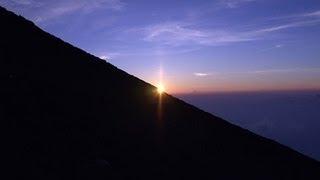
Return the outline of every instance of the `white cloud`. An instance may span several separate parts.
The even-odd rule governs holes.
[[[103,54],[99,56],[99,58],[104,60],[108,60],[116,58],[116,57],[122,55],[120,53],[116,52],[110,52],[106,53],[103,53]]]
[[[203,77],[211,75],[210,73],[205,73],[198,72],[194,73],[194,75],[199,77]]]
[[[99,58],[104,60],[108,60],[109,59],[108,56],[100,56]]]

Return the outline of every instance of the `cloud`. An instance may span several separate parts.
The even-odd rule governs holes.
[[[143,35],[142,39],[149,42],[153,42],[160,43],[164,45],[177,46],[200,45],[213,46],[217,46],[229,44],[234,43],[255,41],[265,39],[269,34],[294,28],[300,28],[310,26],[314,26],[320,24],[320,11],[314,11],[316,12],[306,13],[302,15],[298,15],[304,19],[290,19],[285,21],[279,22],[274,22],[272,26],[267,27],[263,27],[255,25],[257,27],[254,29],[250,29],[239,31],[235,30],[237,29],[230,30],[214,28],[206,28],[208,29],[199,28],[197,21],[191,22],[184,21],[166,22],[151,25],[138,29]],[[276,48],[280,48],[279,44]]]
[[[315,25],[320,23],[320,19],[315,20],[300,21],[289,23],[275,26],[262,29],[256,31],[256,33],[268,33],[281,30],[292,28],[299,27],[310,26]]]
[[[301,13],[297,14],[293,14],[279,17],[274,17],[270,19],[294,19],[309,18],[320,18],[320,10],[315,10],[317,11],[309,12]]]
[[[239,33],[231,32],[223,30],[216,29],[199,29],[192,27],[192,25],[181,22],[167,22],[165,23],[161,23],[154,25],[148,26],[142,29],[144,36],[143,40],[151,42],[159,42],[168,45],[177,46],[190,44],[209,45],[220,45],[230,43],[238,42],[251,41],[255,39],[244,33]]]
[[[18,5],[30,5],[37,2],[33,1],[34,0],[11,0],[12,3],[16,3]]]
[[[313,12],[301,14],[300,17],[320,17],[320,10],[318,10]]]
[[[313,20],[294,22],[286,24],[282,24],[265,28],[255,30],[251,30],[239,32],[234,32],[221,29],[198,29],[184,23],[173,22],[156,24],[142,29],[144,35],[143,40],[150,42],[156,42],[161,43],[165,45],[178,46],[194,44],[211,46],[215,46],[224,45],[232,43],[245,42],[254,41],[263,39],[265,35],[274,32],[291,28],[295,28],[316,25],[320,23],[320,19],[318,20]]]
[[[232,8],[230,9],[237,8],[241,5],[241,4],[253,2],[258,1],[256,0],[221,0],[220,3],[223,7],[228,8]]]
[[[268,48],[263,49],[257,52],[264,52],[276,49],[278,49],[282,48],[286,45],[281,44],[277,44],[273,46]]]
[[[108,56],[105,56],[103,55],[99,57],[100,59],[107,60],[109,59]]]
[[[255,30],[248,32],[250,34],[258,39],[264,38],[266,35],[280,31],[284,31],[288,29],[299,28],[301,28],[311,26],[315,26],[320,24],[320,10],[318,11],[317,11],[306,13],[299,14],[286,16],[269,18],[269,20],[273,20],[273,26],[266,27]],[[275,48],[280,48],[283,46],[275,46]]]
[[[125,7],[125,3],[120,0],[57,0],[53,1],[49,0],[40,1],[30,0],[4,0],[0,4],[11,10],[28,17],[38,22],[46,21],[46,20],[59,17],[65,15],[73,13],[89,13],[95,11],[99,9],[108,9],[114,11],[120,11]]]
[[[108,53],[105,53],[99,56],[100,59],[107,60],[114,59],[116,57],[122,55],[120,53],[116,52],[112,52]]]
[[[210,73],[205,73],[197,72],[192,74],[194,74],[194,75],[199,77],[203,77],[211,75]]]

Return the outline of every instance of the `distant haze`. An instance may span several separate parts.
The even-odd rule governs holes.
[[[226,93],[204,94],[192,94],[176,95],[187,102],[192,104],[206,111],[217,115],[231,122],[256,133],[275,140],[292,148],[302,153],[317,159],[320,160],[320,140],[319,142],[320,133],[319,129],[320,125],[320,91],[308,91],[284,92],[245,93]]]

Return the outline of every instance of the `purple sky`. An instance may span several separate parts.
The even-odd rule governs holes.
[[[133,1],[119,0],[45,0],[41,1],[31,0],[0,0],[0,5],[31,20],[45,30],[61,38],[66,41],[110,62],[120,68],[140,78],[156,85],[159,83],[159,74],[162,74],[162,82],[168,92],[175,93],[226,91],[286,90],[287,89],[320,89],[320,0],[202,0],[178,1],[166,0],[160,1],[138,0]]]

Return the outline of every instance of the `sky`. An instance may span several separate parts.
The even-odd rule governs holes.
[[[34,0],[0,0],[0,5],[32,21],[46,31],[94,55],[103,59],[135,76],[155,85],[162,83],[168,93],[176,93],[254,91],[295,90],[320,89],[320,0],[175,0],[163,0],[159,1],[141,0],[47,0],[38,1]]]

